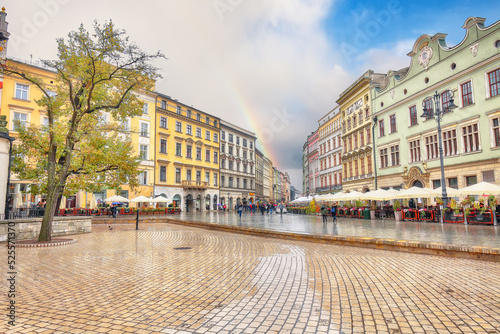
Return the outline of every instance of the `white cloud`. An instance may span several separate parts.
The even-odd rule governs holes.
[[[284,171],[295,169],[294,174],[301,169],[301,159],[290,160],[291,156],[301,157],[302,146],[307,135],[317,127],[317,120],[334,107],[338,95],[354,77],[338,65],[344,60],[320,26],[334,3],[330,1],[298,0],[264,0],[163,1],[96,1],[53,0],[23,1],[5,1],[13,41],[19,41],[9,51],[9,55],[26,59],[32,53],[34,58],[55,58],[55,37],[64,37],[82,22],[89,30],[94,19],[100,22],[111,18],[118,28],[126,29],[131,39],[148,51],[162,50],[170,60],[159,63],[164,78],[157,83],[157,90],[183,102],[255,132],[259,135],[272,133],[272,140],[265,143],[277,167]],[[277,112],[288,115],[286,128],[270,125]],[[295,176],[291,183],[301,190],[301,179]],[[32,34],[27,35],[28,27],[32,28]]]

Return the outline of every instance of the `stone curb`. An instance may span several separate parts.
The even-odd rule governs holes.
[[[78,241],[75,239],[67,239],[69,240],[51,242],[43,243],[36,243],[32,244],[24,243],[20,242],[20,241],[13,243],[16,247],[21,248],[45,247],[59,246],[71,244],[75,243]]]
[[[306,241],[351,246],[422,254],[444,256],[458,258],[482,260],[487,261],[500,262],[500,248],[496,248],[477,246],[472,246],[456,245],[443,243],[406,240],[386,239],[370,237],[341,236],[325,235],[304,234],[288,232],[264,230],[248,227],[231,226],[205,222],[180,220],[170,217],[149,217],[144,219],[140,219],[140,223],[151,223],[164,221],[164,222],[182,225],[236,233],[286,239]],[[109,219],[93,220],[93,224],[135,223],[135,219],[128,218],[126,219]]]

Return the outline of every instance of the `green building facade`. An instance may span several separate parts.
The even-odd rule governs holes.
[[[371,85],[372,108],[375,122],[375,159],[378,188],[408,188],[415,185],[435,188],[441,186],[441,176],[437,124],[436,120],[422,118],[424,106],[428,109],[437,110],[432,95],[439,95],[438,107],[445,112],[441,122],[446,185],[455,189],[483,181],[500,183],[500,21],[485,27],[483,18],[470,17],[464,23],[465,37],[457,46],[448,46],[445,40],[446,34],[422,35],[415,42],[412,50],[408,55],[411,59],[409,67],[396,71],[389,71],[383,82]],[[456,109],[450,109],[449,91],[452,95]]]

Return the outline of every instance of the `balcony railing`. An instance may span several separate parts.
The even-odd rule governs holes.
[[[208,182],[201,181],[187,180],[183,180],[182,183],[182,187],[185,189],[199,189],[203,190],[208,188],[209,186]]]

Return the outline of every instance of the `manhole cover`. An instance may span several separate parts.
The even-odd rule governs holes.
[[[176,250],[188,250],[193,248],[191,247],[177,247],[172,249]]]

